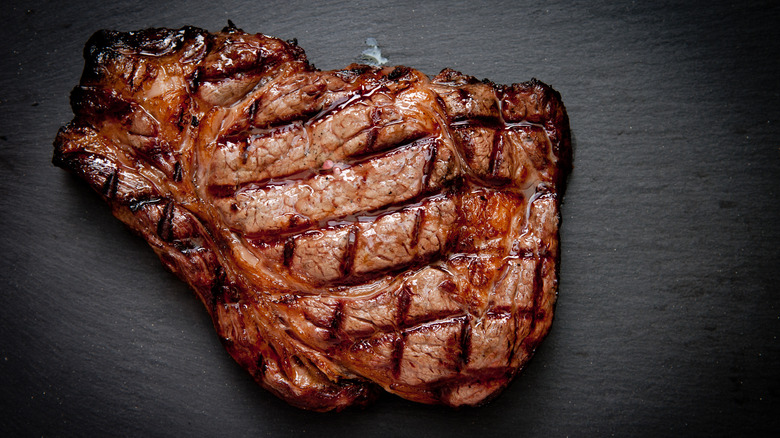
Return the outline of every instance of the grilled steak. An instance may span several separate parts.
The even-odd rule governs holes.
[[[315,70],[295,42],[245,33],[231,26],[216,34],[195,28],[97,32],[86,45],[84,73],[70,100],[76,117],[57,134],[53,162],[85,179],[111,206],[115,215],[147,240],[166,266],[189,284],[206,307],[229,354],[263,386],[295,406],[322,411],[367,403],[382,389],[413,401],[457,406],[480,404],[502,390],[525,364],[550,328],[557,291],[559,205],[571,155],[567,115],[558,93],[537,80],[504,87],[447,69],[432,79],[411,68],[356,65],[337,71]]]

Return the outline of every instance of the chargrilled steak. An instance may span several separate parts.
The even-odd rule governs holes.
[[[567,117],[558,93],[537,80],[509,86],[496,85],[447,69],[432,79],[411,68],[355,65],[340,71],[319,71],[309,64],[297,43],[243,32],[231,26],[213,34],[197,28],[155,29],[124,33],[99,31],[85,47],[86,68],[71,97],[75,118],[57,135],[53,162],[85,179],[111,206],[115,215],[148,241],[164,264],[192,287],[209,312],[226,349],[261,385],[295,406],[322,411],[367,403],[381,388],[416,402],[474,406],[499,393],[525,364],[550,327],[557,290],[559,206],[571,156]]]

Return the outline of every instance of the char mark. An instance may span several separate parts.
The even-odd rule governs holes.
[[[157,226],[157,234],[163,241],[168,242],[173,241],[173,225],[174,207],[174,203],[171,199],[165,206],[162,214]]]
[[[357,225],[352,225],[350,228],[347,240],[347,244],[345,252],[341,262],[340,270],[343,277],[348,277],[351,273],[355,255],[356,251],[356,246],[358,229]]]
[[[394,378],[396,379],[400,377],[401,365],[403,357],[403,352],[404,352],[407,334],[406,332],[402,332],[395,338],[393,346],[393,350],[391,358],[391,372]]]
[[[283,263],[285,267],[290,267],[295,248],[295,236],[289,236],[285,241],[283,253]]]
[[[467,365],[469,361],[469,357],[471,350],[472,327],[471,323],[472,317],[467,314],[463,321],[460,336],[460,353],[458,359],[458,367],[461,368]]]
[[[117,194],[119,178],[118,173],[118,169],[114,169],[114,170],[106,179],[103,185],[102,190],[102,194],[107,198],[113,198]]]

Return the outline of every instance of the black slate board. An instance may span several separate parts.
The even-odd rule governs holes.
[[[779,432],[780,302],[778,246],[780,242],[780,8],[776,2],[546,2],[311,2],[157,1],[14,2],[5,6],[0,38],[0,291],[0,429],[6,435],[261,436],[480,436],[488,433],[521,436],[754,436]],[[366,409],[324,415],[294,410],[254,384],[223,350],[206,314],[189,290],[162,266],[144,242],[126,230],[87,186],[49,163],[56,129],[72,118],[67,96],[82,72],[81,47],[97,29],[135,30],[152,26],[222,28],[229,18],[246,31],[297,39],[318,69],[340,68],[357,60],[366,37],[376,37],[390,63],[412,66],[432,75],[447,66],[504,84],[537,77],[560,91],[569,112],[575,145],[575,166],[563,207],[562,261],[559,303],[552,331],[522,375],[488,407],[455,410],[413,404],[388,395]]]

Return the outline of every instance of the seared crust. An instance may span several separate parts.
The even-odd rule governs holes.
[[[228,28],[218,33],[187,27],[122,33],[100,30],[86,43],[84,73],[71,98],[75,118],[56,135],[53,163],[84,178],[111,206],[115,215],[148,241],[165,265],[190,285],[206,307],[228,352],[263,386],[295,406],[322,411],[368,403],[381,388],[416,402],[476,406],[498,394],[524,365],[550,328],[557,291],[559,206],[572,157],[568,120],[559,93],[537,80],[505,87],[446,69],[432,79],[408,67],[377,68],[355,64],[342,71],[321,72],[309,64],[302,49],[294,43]]]

